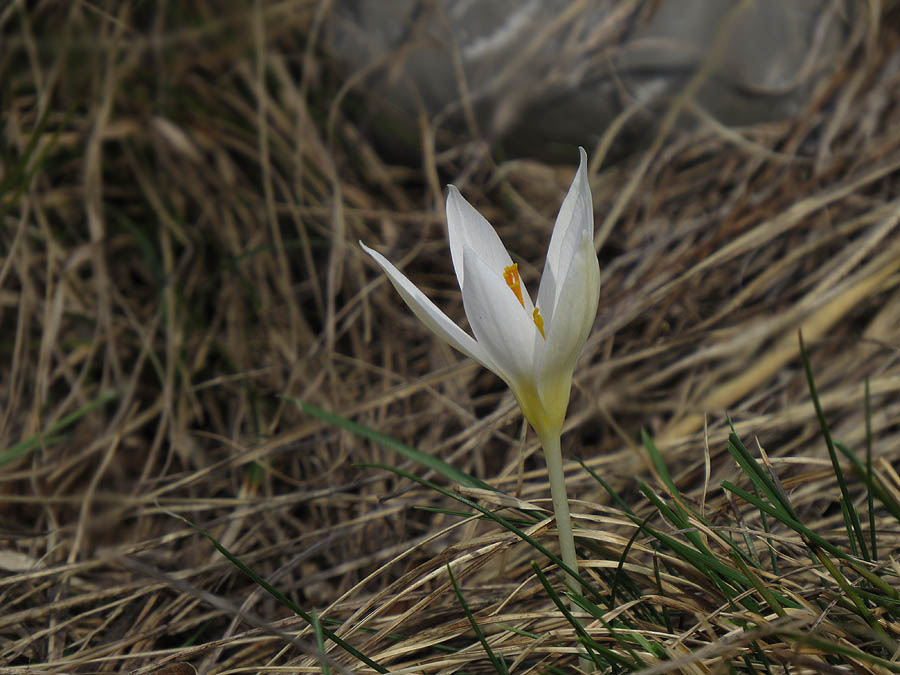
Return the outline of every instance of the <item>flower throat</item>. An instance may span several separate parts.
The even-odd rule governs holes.
[[[524,307],[524,301],[522,293],[521,282],[517,263],[512,264],[504,269],[503,277],[506,283],[516,296],[520,303]],[[535,306],[532,316],[534,322],[540,333],[542,338],[546,339],[544,328],[544,320],[540,313],[539,309]]]

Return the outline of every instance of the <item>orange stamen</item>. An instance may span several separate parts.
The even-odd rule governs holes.
[[[546,339],[544,328],[544,319],[540,314],[539,310],[536,306],[533,312],[533,318],[534,322],[541,334],[542,338]]]
[[[518,270],[518,265],[515,263],[504,269],[504,279],[507,284],[514,293],[522,306],[524,307],[524,302],[521,287],[521,282]]]

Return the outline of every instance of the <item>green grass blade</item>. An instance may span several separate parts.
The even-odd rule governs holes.
[[[53,424],[47,429],[17,443],[0,452],[0,467],[26,454],[31,451],[44,446],[51,437],[56,441],[62,440],[57,435],[75,422],[119,396],[116,391],[110,390],[101,394],[96,398]]]
[[[839,501],[840,508],[846,531],[850,534],[852,533],[853,523],[853,517],[851,513],[851,509],[844,499],[840,496]],[[860,552],[855,539],[853,536],[848,536],[847,540],[851,555],[855,557],[860,557]],[[868,561],[868,556],[863,557]]]
[[[462,609],[466,616],[477,638],[481,644],[496,672],[504,675],[508,675],[508,669],[504,660],[497,657],[492,650],[465,599],[453,573],[451,566],[447,563],[446,568],[454,591]]]
[[[39,154],[40,142],[54,107],[47,106],[38,120],[21,155],[16,158],[0,156],[0,160],[7,170],[0,177],[0,197],[4,197],[0,202],[0,223],[5,222],[6,212],[30,186],[33,179],[42,168],[46,160],[56,147],[62,131],[66,129],[73,116],[74,102],[66,112],[65,116]],[[29,170],[29,164],[33,164]]]
[[[775,595],[750,568],[745,562],[738,551],[732,551],[732,558],[741,569],[744,574],[750,581],[760,595],[774,612],[780,617],[785,617],[786,613],[782,605]]]
[[[616,595],[620,583],[624,578],[625,574],[624,569],[625,562],[632,547],[638,536],[642,532],[643,527],[638,527],[630,538],[623,550],[618,562],[613,580],[610,586],[610,606],[615,606]],[[653,514],[649,514],[644,521],[644,526],[646,525]]]
[[[581,624],[569,610],[538,565],[532,561],[531,566],[548,596],[572,626],[587,651],[587,656],[593,660],[595,664],[601,665],[598,655],[602,656],[611,666],[617,664],[635,670],[638,662],[629,660],[606,647],[593,640]],[[615,632],[604,622],[605,627],[615,636]]]
[[[900,503],[895,499],[893,495],[874,474],[870,475],[862,461],[844,444],[839,441],[835,441],[835,447],[850,461],[855,473],[862,481],[866,483],[867,489],[872,498],[877,498],[888,511],[898,520],[900,520]]]
[[[665,596],[663,588],[659,564],[659,557],[655,552],[653,558],[653,562],[654,582],[655,580],[657,594],[661,597]],[[662,604],[662,619],[668,633],[672,633],[674,631],[668,604]]]
[[[678,494],[678,491],[663,459],[648,432],[642,428],[641,433],[642,442],[647,450],[653,465],[662,481],[669,489],[672,495]]]
[[[296,405],[305,413],[318,418],[330,424],[382,445],[442,476],[451,482],[470,487],[498,491],[494,487],[468,474],[438,458],[406,445],[386,435],[353,421],[291,397],[284,397]]]
[[[864,408],[866,447],[866,482],[869,489],[867,491],[867,506],[868,510],[872,556],[873,560],[878,560],[877,531],[875,522],[874,503],[874,491],[870,488],[873,484],[872,461],[872,438],[871,419],[870,396],[870,386],[869,377],[865,378]]]
[[[376,464],[360,464],[356,466],[381,469],[403,477],[455,500],[482,514],[511,532],[530,545],[571,576],[579,576],[576,571],[570,568],[557,556],[551,552],[538,541],[514,525],[510,520],[498,515],[477,503],[463,496],[429,481],[391,466]],[[581,578],[582,588],[588,589],[597,601],[603,601],[603,596],[595,587]]]
[[[740,574],[720,561],[701,541],[698,534],[689,523],[680,520],[678,516],[656,495],[652,491],[649,486],[642,482],[641,489],[644,494],[657,508],[678,529],[694,544],[694,548],[680,542],[676,539],[644,525],[642,529],[657,538],[711,579],[716,572],[726,579],[739,585],[741,593],[752,585]],[[688,536],[692,534],[693,538]]]
[[[868,559],[868,551],[862,531],[859,525],[859,519],[852,502],[843,472],[838,459],[835,447],[818,395],[811,366],[802,336],[802,331],[798,331],[801,357],[811,397],[826,444],[842,497],[851,513],[850,518],[851,526],[848,530],[848,537],[855,537],[864,557]]]
[[[770,538],[766,536],[765,540],[767,548],[769,552],[772,571],[776,576],[780,575],[779,568],[779,562],[777,554]],[[767,535],[771,535],[771,529],[769,524],[769,520],[766,513],[759,510],[761,523],[763,527],[764,531]],[[756,486],[754,485],[754,490],[757,490]]]
[[[604,488],[617,505],[625,513],[630,516],[635,515],[630,506],[624,500],[603,478],[592,469],[580,458],[576,457],[576,461]]]
[[[816,556],[835,580],[838,585],[845,594],[851,601],[856,608],[858,615],[864,619],[883,642],[890,642],[890,639],[885,632],[880,623],[871,613],[862,598],[858,595],[853,587],[837,567],[822,550],[815,551]]]
[[[673,551],[675,555],[690,564],[708,579],[717,588],[721,591],[724,597],[730,601],[752,586],[748,579],[732,568],[724,564],[714,555],[710,552],[699,551],[676,539],[642,523],[637,518],[632,518],[633,522],[641,526],[643,530]],[[752,611],[758,611],[758,605],[751,597],[745,596],[741,602]],[[731,586],[736,586],[737,590]]]
[[[769,660],[765,653],[760,646],[758,641],[754,641],[750,647],[759,662],[765,667],[765,671],[768,675],[772,675],[771,665]]]
[[[184,517],[169,511],[170,515],[183,522],[192,529],[205,538],[226,558],[237,568],[254,582],[270,594],[275,600],[295,613],[312,626],[314,620],[312,615],[306,612],[273,586],[236,556],[218,542],[208,531]],[[320,626],[323,635],[363,663],[380,673],[388,673],[389,671],[354,648],[324,626]]]
[[[857,562],[852,556],[845,553],[798,521],[788,517],[780,518],[773,506],[766,504],[757,496],[751,494],[735,486],[727,481],[723,481],[722,487],[754,505],[763,513],[768,513],[793,530],[800,534],[814,556],[819,559],[819,547],[844,561],[848,565],[858,574],[881,591],[883,598],[900,601],[900,593],[876,574]],[[796,605],[789,603],[792,607]]]
[[[672,500],[668,510],[678,513],[678,520],[683,524],[679,527],[685,528],[685,534],[690,537],[698,548],[704,547],[702,540],[697,532],[695,532],[690,523],[691,516],[706,527],[711,525],[695,510],[686,504],[681,497],[681,494],[671,477],[664,460],[648,433],[642,429],[642,439],[653,464],[656,468],[668,490]]]
[[[316,643],[319,650],[323,655],[325,653],[324,634],[322,627],[317,614],[314,609],[311,614],[312,621],[312,625],[316,638]],[[323,661],[321,664],[321,669],[322,675],[330,675],[331,671],[329,664]]]
[[[900,664],[895,661],[877,657],[871,653],[863,652],[839,641],[819,638],[808,632],[785,632],[783,635],[797,641],[798,643],[808,645],[827,654],[847,656],[851,659],[879,666],[890,672],[900,673]]]
[[[750,504],[767,513],[801,535],[808,547],[813,545],[820,547],[835,556],[854,566],[854,569],[860,569],[852,556],[842,551],[833,544],[808,528],[800,522],[778,511],[778,509],[739,487],[727,481],[722,481],[721,487],[731,492]],[[814,553],[814,547],[810,549]]]
[[[796,514],[786,494],[769,473],[751,453],[743,443],[732,427],[727,448],[729,452],[757,489],[762,492],[772,505],[787,516],[796,519]]]

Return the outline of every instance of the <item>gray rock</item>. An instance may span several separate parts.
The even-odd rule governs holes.
[[[366,111],[376,120],[372,127],[395,145],[419,148],[417,115],[424,111],[438,134],[440,148],[474,137],[493,143],[500,141],[515,153],[548,157],[561,143],[569,160],[573,144],[592,144],[620,112],[632,106],[636,111],[623,138],[626,145],[643,142],[676,95],[705,64],[711,67],[693,100],[725,124],[746,124],[789,116],[805,103],[812,86],[829,68],[852,32],[855,16],[852,0],[527,0],[337,0],[326,25],[326,45],[348,70],[361,75],[359,90],[366,96]]]

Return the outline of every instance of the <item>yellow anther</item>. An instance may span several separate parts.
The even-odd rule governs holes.
[[[543,318],[540,314],[539,310],[536,306],[533,312],[533,318],[534,322],[541,334],[542,338],[546,339],[544,328],[544,322]]]
[[[524,308],[524,302],[522,294],[520,277],[519,275],[517,262],[512,264],[504,269],[504,279],[509,287],[513,291],[520,303]]]

